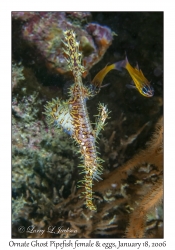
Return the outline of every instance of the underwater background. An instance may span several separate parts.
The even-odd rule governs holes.
[[[12,12],[12,238],[156,238],[163,238],[163,233],[163,101],[163,12]],[[88,71],[84,77],[83,82],[88,85],[91,79],[102,69],[107,65],[124,59],[126,54],[130,63],[133,67],[137,64],[154,88],[154,96],[150,98],[143,97],[136,89],[126,88],[132,80],[125,68],[121,71],[113,70],[109,72],[103,81],[103,85],[108,84],[93,98],[87,101],[88,110],[91,122],[94,123],[99,102],[106,104],[111,113],[106,125],[100,134],[98,142],[98,150],[100,157],[104,160],[102,180],[93,182],[94,202],[98,208],[96,212],[88,210],[84,204],[84,197],[80,197],[82,190],[76,186],[83,177],[79,170],[80,155],[77,147],[69,135],[54,127],[47,124],[44,113],[44,105],[53,98],[68,99],[68,90],[74,81],[62,52],[63,30],[70,29],[74,30],[80,43],[80,48],[83,54],[83,63]],[[18,230],[20,226],[24,227],[24,232]],[[38,229],[45,230],[42,234]],[[53,229],[48,233],[48,228]]]

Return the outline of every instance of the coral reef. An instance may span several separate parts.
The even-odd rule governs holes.
[[[123,59],[125,49],[133,66],[137,60],[146,77],[151,80],[155,91],[154,98],[145,98],[135,91],[124,87],[131,80],[125,72],[110,72],[104,80],[104,84],[111,83],[101,90],[99,94],[86,103],[91,120],[95,122],[96,107],[99,102],[106,103],[111,111],[109,120],[99,140],[98,149],[104,162],[102,180],[93,186],[94,196],[94,203],[97,207],[97,211],[89,211],[84,204],[84,198],[80,198],[82,189],[76,187],[77,180],[81,180],[83,176],[79,175],[77,167],[80,163],[77,148],[66,134],[58,131],[53,127],[48,127],[45,117],[42,113],[46,102],[57,97],[63,100],[67,99],[64,89],[69,84],[66,77],[58,75],[57,66],[52,74],[49,67],[40,67],[45,51],[40,50],[36,42],[27,40],[24,36],[24,27],[32,23],[37,29],[39,20],[44,23],[49,17],[49,13],[44,13],[46,20],[40,20],[42,15],[35,12],[13,12],[12,41],[13,53],[12,79],[15,84],[12,94],[12,238],[120,238],[124,237],[131,238],[163,238],[163,205],[162,201],[163,157],[162,141],[163,124],[162,113],[163,109],[162,48],[163,41],[162,36],[163,19],[161,13],[75,13],[60,13],[78,34],[77,39],[82,38],[78,30],[87,32],[84,39],[84,44],[86,44],[87,33],[92,40],[98,54],[98,37],[91,28],[92,35],[88,33],[85,28],[92,24],[101,32],[99,27],[108,26],[118,34],[104,55],[102,60],[89,71],[93,76],[108,64]],[[92,68],[91,61],[88,66],[88,61],[93,52],[88,47],[89,41],[86,48],[89,54],[83,55],[87,60],[88,69]],[[51,31],[50,41],[55,39],[49,24],[47,31]],[[25,232],[21,233],[17,230],[22,224],[25,228]],[[47,64],[47,58],[42,63]],[[30,232],[31,228],[36,231]]]
[[[83,54],[83,64],[86,68],[87,71],[102,58],[104,54],[112,42],[113,37],[112,32],[108,27],[97,25],[99,24],[88,23],[88,25],[84,24],[83,20],[87,20],[91,13],[81,12],[25,12],[12,12],[12,17],[16,20],[28,20],[22,26],[22,37],[30,46],[34,48],[34,53],[37,52],[38,57],[41,57],[40,61],[44,60],[48,68],[50,68],[56,72],[61,74],[69,71],[62,49],[63,30],[67,30],[72,29],[77,35],[78,39],[80,42],[80,49]],[[77,20],[79,20],[79,25],[77,25]]]
[[[57,200],[50,200],[41,193],[41,198],[33,203],[36,205],[38,217],[30,221],[32,225],[44,230],[43,235],[35,234],[35,238],[42,237],[58,237],[62,238],[73,237],[83,238],[96,237],[118,237],[137,238],[162,237],[162,228],[163,224],[162,211],[162,205],[161,201],[163,192],[162,181],[163,153],[162,149],[163,131],[163,122],[161,118],[157,124],[151,139],[146,148],[135,155],[132,159],[121,166],[111,173],[104,176],[104,180],[94,186],[96,192],[95,199],[98,206],[98,212],[89,211],[82,208],[83,200],[79,197],[81,190],[76,191],[75,183],[72,183],[71,192],[67,198],[58,198],[58,194],[55,188]],[[16,210],[20,210],[21,217],[27,220],[32,212],[31,210],[32,202],[28,202],[28,208],[23,209],[26,205],[25,199],[21,197],[18,203],[22,203],[16,207],[14,214],[17,214]],[[50,225],[54,225],[55,233],[61,228],[69,228],[73,231],[64,232],[57,234],[51,234],[46,230]],[[59,195],[62,196],[62,192],[65,187],[62,186],[59,191]],[[48,202],[42,206],[36,203],[42,203],[42,199]],[[25,233],[23,237],[34,237],[29,234]],[[39,218],[42,213],[45,220]],[[38,180],[38,185],[41,185],[41,181]],[[28,194],[28,199],[32,195]]]
[[[25,79],[23,73],[23,71],[24,67],[20,65],[22,64],[20,63],[18,64],[12,63],[12,89],[17,86],[17,85],[20,81]]]

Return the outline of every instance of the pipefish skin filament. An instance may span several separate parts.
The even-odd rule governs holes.
[[[80,166],[85,176],[80,182],[79,187],[82,187],[86,190],[82,193],[85,197],[85,201],[86,207],[92,210],[97,210],[92,201],[93,199],[93,193],[92,188],[93,184],[93,180],[100,180],[101,178],[102,168],[101,164],[103,161],[98,157],[98,153],[95,145],[100,131],[104,128],[105,122],[108,117],[108,111],[107,107],[103,104],[99,103],[98,109],[99,113],[97,117],[95,126],[93,128],[91,123],[89,117],[86,104],[86,100],[95,95],[90,89],[83,85],[82,78],[82,74],[86,71],[84,67],[81,63],[82,55],[79,51],[79,44],[76,40],[76,36],[73,30],[64,31],[64,40],[63,42],[64,46],[63,50],[68,64],[68,66],[73,75],[74,79],[74,83],[71,87],[69,93],[69,99],[65,102],[59,100],[58,98],[49,102],[45,106],[45,112],[47,119],[49,123],[53,123],[59,128],[61,128],[73,138],[77,143],[79,145],[82,162]]]

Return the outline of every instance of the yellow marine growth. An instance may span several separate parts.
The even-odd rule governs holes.
[[[65,38],[63,42],[64,46],[63,52],[64,51],[69,68],[73,75],[74,79],[74,83],[70,89],[70,98],[66,102],[62,102],[58,99],[48,102],[45,108],[48,121],[63,129],[66,132],[77,142],[80,148],[81,158],[83,159],[81,167],[82,171],[85,175],[83,180],[81,182],[80,186],[84,188],[85,202],[87,207],[91,210],[96,210],[96,208],[92,202],[92,191],[93,179],[98,180],[102,171],[101,160],[97,155],[96,145],[95,144],[100,130],[104,127],[106,118],[108,117],[108,111],[106,106],[100,103],[98,108],[99,114],[94,129],[92,126],[89,117],[86,105],[86,101],[89,97],[93,95],[92,91],[83,85],[82,78],[82,74],[86,71],[81,62],[82,56],[79,50],[79,44],[76,40],[75,34],[72,30],[68,30],[64,32]]]

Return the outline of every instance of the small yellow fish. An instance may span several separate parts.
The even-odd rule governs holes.
[[[133,88],[136,88],[143,96],[148,97],[152,97],[154,94],[154,90],[149,81],[146,79],[141,70],[138,69],[138,66],[135,68],[132,67],[128,61],[127,57],[126,56],[125,60],[120,61],[115,63],[108,66],[107,66],[97,73],[97,74],[94,78],[91,83],[94,85],[96,91],[99,92],[100,89],[104,78],[109,71],[113,69],[115,69],[121,71],[123,67],[124,68],[127,69],[127,70],[132,78],[135,85],[129,85]]]
[[[97,93],[99,92],[102,84],[103,80],[107,74],[107,73],[113,69],[115,69],[115,64],[110,64],[112,65],[106,66],[96,74],[96,75],[92,81],[91,84],[93,84],[94,89],[95,87],[94,91]]]
[[[134,68],[132,67],[128,61],[127,57],[126,56],[125,60],[121,61],[115,63],[115,69],[120,70],[121,70],[121,67],[126,68],[132,78],[133,81],[135,85],[136,86],[132,85],[131,86],[137,89],[143,96],[148,97],[152,97],[154,94],[154,90],[152,86],[151,86],[149,81],[146,79],[141,70],[139,70],[138,65]]]

